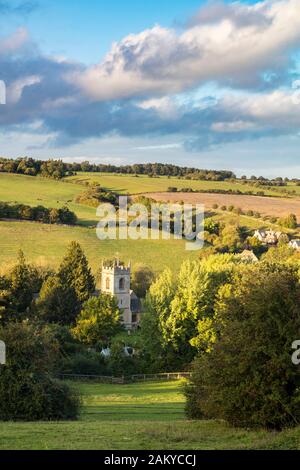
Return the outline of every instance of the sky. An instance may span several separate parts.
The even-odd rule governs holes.
[[[0,155],[9,157],[30,156],[37,158],[61,158],[67,161],[81,161],[86,159],[99,163],[130,164],[138,162],[160,162],[211,169],[230,169],[241,175],[251,175],[300,177],[300,0],[231,1],[171,0],[109,0],[0,0],[0,79],[6,84],[6,104],[0,104]]]

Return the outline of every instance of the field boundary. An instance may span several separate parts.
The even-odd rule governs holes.
[[[140,382],[155,381],[171,381],[191,378],[192,373],[188,372],[174,372],[170,373],[146,374],[138,374],[127,376],[118,377],[110,376],[89,375],[75,374],[59,374],[59,378],[62,380],[83,381],[94,381],[99,383],[114,384],[127,384]]]

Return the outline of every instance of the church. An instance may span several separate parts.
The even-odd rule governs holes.
[[[131,288],[131,266],[130,262],[127,267],[118,260],[114,260],[113,262],[105,262],[102,264],[101,281],[101,292],[112,294],[117,299],[119,308],[122,313],[121,314],[120,320],[122,324],[127,330],[131,330],[137,327],[140,321],[141,309],[141,302]]]

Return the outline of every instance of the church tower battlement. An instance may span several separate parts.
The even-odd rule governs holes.
[[[111,263],[103,263],[102,267],[101,286],[101,291],[113,295],[117,299],[119,308],[122,312],[121,321],[129,330],[132,326],[131,297],[131,287],[130,283],[131,275],[131,265],[126,266],[118,260],[116,260]]]

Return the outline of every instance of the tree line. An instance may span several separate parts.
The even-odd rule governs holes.
[[[0,202],[0,219],[13,219],[20,220],[35,221],[47,224],[54,224],[75,225],[77,222],[77,217],[75,213],[69,210],[69,208],[65,206],[61,208],[47,208],[41,205],[33,207],[27,205],[21,204],[13,204],[4,202]]]
[[[107,164],[97,164],[86,161],[79,163],[65,163],[59,159],[43,161],[31,158],[25,157],[16,159],[0,158],[0,172],[22,174],[30,176],[34,176],[39,175],[45,177],[56,179],[60,179],[66,176],[71,176],[78,172],[99,172],[138,175],[159,176],[167,176],[182,177],[205,180],[221,181],[235,177],[234,173],[230,171],[224,170],[219,171],[215,170],[203,170],[195,168],[183,167],[169,164],[155,163],[139,164],[119,166]]]

